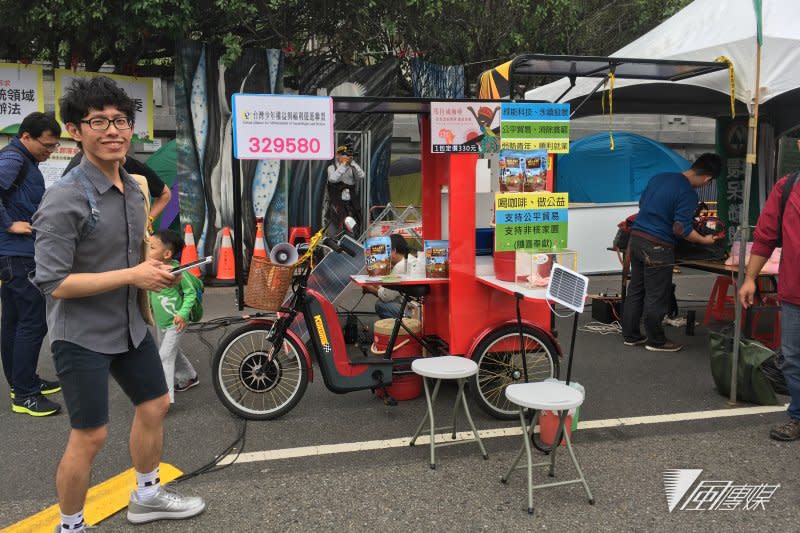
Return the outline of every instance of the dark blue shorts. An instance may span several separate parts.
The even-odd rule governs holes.
[[[168,393],[163,369],[156,344],[148,331],[140,345],[123,353],[110,355],[96,352],[66,341],[57,341],[52,344],[54,364],[62,389],[63,397],[69,414],[71,427],[75,429],[85,429],[99,427],[108,424],[108,378],[111,374],[135,406]]]

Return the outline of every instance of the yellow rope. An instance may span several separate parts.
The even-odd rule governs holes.
[[[615,76],[613,72],[609,72],[606,84],[609,86],[608,94],[609,106],[609,130],[610,150],[615,151],[615,144],[613,134],[613,95]],[[604,115],[605,113],[605,100],[606,92],[603,92],[601,99],[601,110]]]
[[[306,260],[309,260],[311,263],[311,268],[314,269],[313,257],[313,253],[315,249],[319,243],[324,237],[324,227],[316,233],[311,237],[308,247],[307,251],[299,258],[295,265],[299,265]]]
[[[730,85],[730,94],[731,114],[731,118],[735,118],[735,76],[734,67],[732,61],[728,58],[724,56],[720,56],[715,59],[716,62],[722,62],[726,64],[728,68]]]

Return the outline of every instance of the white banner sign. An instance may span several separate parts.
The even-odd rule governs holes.
[[[232,98],[234,158],[241,159],[307,160],[328,160],[334,156],[333,101],[330,97],[253,94],[235,93]]]
[[[132,143],[150,143],[154,138],[153,113],[153,87],[152,78],[142,78],[112,74],[80,71],[75,72],[69,69],[54,69],[56,102],[56,116],[60,120],[60,110],[58,101],[63,94],[65,89],[71,85],[73,78],[89,78],[97,76],[105,76],[114,80],[126,93],[135,102],[136,110],[134,129]],[[70,137],[62,123],[62,137]]]
[[[16,134],[23,119],[29,114],[36,111],[44,112],[44,104],[42,69],[41,65],[31,65],[0,63],[0,133],[9,134]]]

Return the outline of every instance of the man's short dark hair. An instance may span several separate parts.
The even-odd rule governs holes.
[[[81,119],[88,115],[90,109],[102,110],[107,106],[114,106],[131,120],[135,120],[135,102],[118,86],[114,80],[104,76],[89,78],[75,78],[59,101],[61,119],[63,123],[72,123],[79,126]]]
[[[721,158],[717,154],[711,153],[704,153],[695,160],[691,167],[691,169],[698,175],[710,176],[715,179],[720,173],[722,166]]]
[[[184,240],[177,232],[167,229],[156,231],[153,236],[158,238],[172,253],[173,258],[178,258],[180,255],[184,247]]]
[[[28,133],[34,139],[41,137],[44,133],[49,132],[55,137],[59,137],[61,133],[61,128],[52,113],[32,112],[24,118],[19,128],[17,136],[21,137],[23,133]]]
[[[390,234],[391,248],[397,252],[405,257],[407,257],[410,252],[410,248],[407,242],[404,237],[399,234]]]

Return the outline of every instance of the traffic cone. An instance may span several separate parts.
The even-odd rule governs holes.
[[[181,256],[180,264],[183,265],[198,260],[198,252],[193,235],[192,226],[188,223],[185,227],[184,246]],[[197,277],[203,276],[199,267],[195,267],[188,271]]]
[[[263,223],[261,218],[257,218],[256,223],[256,231],[254,247],[253,252],[253,257],[267,257],[266,251],[264,243],[263,227]]]
[[[230,230],[228,227],[222,227],[222,237],[216,263],[216,276],[212,283],[215,285],[233,285],[235,281],[235,267],[234,254]]]

